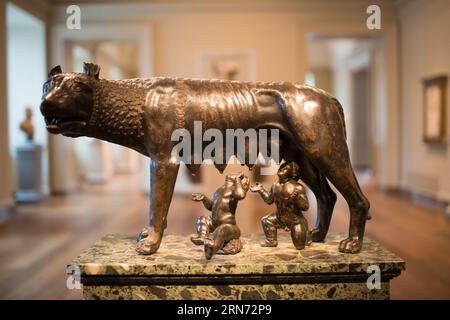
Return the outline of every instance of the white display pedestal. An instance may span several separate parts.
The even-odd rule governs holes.
[[[18,186],[17,191],[15,194],[15,198],[17,202],[37,202],[41,200],[42,196],[42,176],[41,163],[42,147],[31,142],[24,144],[16,148],[17,156],[16,160],[17,166],[17,174]]]

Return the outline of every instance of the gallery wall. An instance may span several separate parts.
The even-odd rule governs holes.
[[[401,31],[401,51],[402,55],[400,60],[401,68],[401,104],[402,108],[401,125],[401,138],[402,142],[401,157],[401,182],[404,189],[415,191],[440,199],[450,201],[450,149],[449,142],[450,134],[449,130],[450,118],[449,106],[447,101],[447,141],[442,145],[431,145],[423,142],[423,96],[422,79],[444,74],[450,77],[450,1],[444,0],[425,1],[420,0],[409,2],[401,7],[400,13]],[[450,92],[448,87],[446,93]]]
[[[387,95],[377,94],[377,99],[386,100],[385,112],[391,116],[387,119],[379,119],[386,129],[379,133],[380,162],[385,161],[377,173],[382,185],[395,187],[400,185],[404,189],[417,191],[442,199],[450,200],[450,158],[448,145],[439,147],[426,145],[422,140],[422,78],[444,73],[450,74],[448,30],[450,30],[450,4],[447,0],[416,1],[381,1],[383,22],[381,32],[368,32],[364,24],[367,15],[365,9],[371,1],[347,1],[345,6],[338,5],[336,1],[265,1],[255,8],[250,3],[238,6],[219,1],[209,4],[199,2],[194,6],[172,2],[167,5],[159,3],[148,5],[141,3],[84,5],[85,1],[81,1],[83,23],[93,23],[99,26],[103,23],[146,24],[152,28],[151,43],[153,54],[149,55],[154,75],[195,77],[199,75],[198,61],[202,52],[235,49],[254,53],[255,65],[254,80],[282,81],[302,81],[307,70],[305,34],[314,33],[343,36],[385,34],[384,44],[389,57],[382,57],[385,66]],[[14,0],[15,3],[48,21],[46,11],[51,9],[52,22],[48,27],[49,42],[53,44],[51,29],[65,26],[67,1],[56,1],[58,5],[50,7],[49,2],[40,1],[43,5],[30,6],[37,1]],[[0,202],[6,202],[12,189],[7,184],[10,167],[8,158],[3,155],[0,159],[2,187],[0,191]],[[6,72],[0,72],[0,104],[1,120],[6,123]],[[1,24],[0,32],[0,71],[6,68],[6,25]],[[7,124],[3,122],[0,140],[2,150],[9,149],[6,134]],[[1,20],[5,21],[5,3],[1,2],[0,10]],[[53,57],[49,57],[48,66],[61,63]],[[401,114],[395,115],[397,105],[401,105]],[[400,78],[395,77],[397,66],[401,71]],[[56,165],[60,174],[64,167]],[[400,26],[397,38],[396,26]],[[450,112],[446,112],[449,124]]]
[[[377,37],[387,35],[386,47],[388,75],[387,86],[392,89],[386,102],[392,112],[388,114],[385,120],[388,132],[379,148],[394,149],[381,159],[379,182],[384,186],[395,186],[398,182],[397,135],[397,97],[395,67],[396,50],[395,9],[390,1],[379,1],[383,9],[383,30],[368,30],[366,25],[368,1],[349,1],[343,6],[334,1],[285,1],[242,2],[208,1],[183,2],[171,1],[165,4],[158,3],[102,4],[81,4],[82,21],[81,32],[90,26],[125,25],[129,26],[147,24],[152,30],[152,54],[153,75],[162,76],[197,77],[201,76],[201,57],[208,53],[227,52],[242,52],[248,54],[254,67],[252,80],[269,81],[291,81],[303,83],[307,68],[307,44],[306,37],[311,34],[321,36],[336,36]],[[65,28],[67,4],[62,4],[53,9],[53,29]],[[51,64],[63,63],[52,57]],[[212,178],[214,186],[219,182]],[[217,179],[222,179],[218,174]]]

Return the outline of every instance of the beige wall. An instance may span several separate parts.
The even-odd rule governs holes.
[[[330,68],[312,68],[311,71],[314,74],[315,78],[316,86],[321,88],[322,89],[331,93],[334,94],[333,75],[333,70]]]
[[[363,35],[374,36],[382,34],[382,32],[367,30],[366,25],[366,7],[374,1],[351,0],[342,5],[333,0],[323,1],[304,1],[272,0],[274,1],[241,1],[239,5],[234,1],[169,1],[165,4],[138,2],[120,5],[113,1],[108,4],[81,4],[82,23],[88,24],[95,23],[99,26],[113,22],[130,24],[147,22],[153,29],[154,75],[192,77],[199,76],[196,67],[199,53],[205,50],[247,49],[256,53],[256,80],[279,81],[303,81],[307,63],[305,34],[317,32],[322,35],[359,36]],[[383,7],[382,18],[386,25],[392,22],[394,9],[390,1],[375,1]],[[59,5],[53,12],[55,26],[65,25],[66,5]]]
[[[155,75],[181,76],[194,77],[199,75],[196,66],[199,54],[202,50],[247,49],[255,52],[257,80],[282,80],[302,82],[306,67],[306,46],[305,35],[311,32],[322,35],[341,36],[349,35],[384,36],[387,96],[385,97],[388,116],[385,133],[381,136],[384,161],[379,173],[387,186],[396,186],[397,175],[401,177],[401,185],[405,188],[419,191],[444,199],[450,199],[450,152],[448,147],[429,147],[422,142],[422,90],[420,78],[440,73],[450,73],[450,42],[446,41],[450,27],[450,2],[444,0],[400,1],[400,42],[398,42],[395,9],[388,1],[382,1],[383,29],[379,32],[365,29],[366,8],[370,1],[348,1],[346,6],[338,6],[332,1],[266,1],[256,8],[245,5],[233,6],[216,0],[212,5],[199,1],[193,6],[172,4],[168,6],[157,4],[99,5],[82,5],[83,22],[106,23],[120,21],[124,23],[146,23],[152,27],[154,55],[151,59]],[[0,72],[0,121],[6,120],[6,94],[5,72]],[[53,9],[54,26],[65,25],[65,3]],[[8,159],[0,157],[1,182],[9,170]],[[4,4],[2,0],[0,35],[0,44],[5,42],[4,17]],[[5,46],[0,45],[0,70],[5,68]],[[0,148],[4,150],[8,141],[2,131],[0,138]],[[398,81],[396,74],[397,61],[401,70],[401,87],[397,87]],[[44,2],[40,9],[45,12],[49,4],[45,1],[32,1],[33,5]],[[0,191],[0,201],[11,192],[2,187]],[[400,99],[401,103],[401,115],[396,114],[395,108]],[[397,45],[400,45],[401,58],[396,61]],[[27,1],[15,0],[16,4],[26,6]],[[394,153],[401,151],[400,160]],[[60,63],[53,58],[51,64]],[[40,12],[33,12],[37,15],[46,16]],[[398,133],[402,141],[396,141]],[[0,130],[6,128],[5,124],[0,126]],[[398,95],[401,91],[401,100]]]
[[[252,13],[218,13],[200,14],[180,14],[160,17],[156,20],[155,71],[156,75],[194,77],[199,76],[195,69],[199,53],[204,50],[226,50],[232,48],[251,50],[256,53],[256,80],[279,81],[302,81],[302,74],[299,68],[300,56],[298,49],[298,43],[302,39],[298,39],[295,15],[290,14]]]
[[[379,181],[384,186],[396,186],[398,182],[398,125],[396,116],[397,100],[397,89],[396,68],[397,46],[395,9],[391,1],[375,1],[382,6],[382,31],[368,30],[366,26],[366,7],[374,1],[350,0],[344,4],[331,0],[318,1],[304,0],[295,1],[280,0],[281,1],[243,2],[238,4],[234,1],[191,1],[160,3],[145,3],[141,2],[128,4],[81,4],[82,26],[95,25],[100,28],[104,25],[119,25],[148,24],[152,30],[152,50],[153,74],[165,76],[198,77],[198,58],[202,51],[241,50],[254,53],[256,69],[254,80],[273,81],[288,81],[303,82],[307,67],[307,36],[311,34],[335,37],[351,36],[377,38],[385,36],[386,60],[391,65],[386,73],[390,78],[386,82],[392,90],[389,94],[385,108],[392,111],[385,120],[387,133],[380,147],[395,151],[389,152],[381,159]],[[64,4],[53,9],[54,29],[65,28],[66,5]],[[53,56],[52,64],[64,63]]]
[[[450,149],[448,141],[445,146],[431,146],[424,143],[422,139],[423,129],[423,96],[421,79],[439,74],[445,74],[450,75],[450,1],[444,0],[438,0],[430,1],[421,0],[408,3],[402,7],[400,12],[401,24],[401,50],[402,54],[401,65],[401,101],[402,153],[401,162],[402,184],[404,188],[416,191],[450,201]],[[449,127],[450,121],[450,107],[447,102],[447,137],[450,137]],[[447,95],[450,90],[447,87]]]

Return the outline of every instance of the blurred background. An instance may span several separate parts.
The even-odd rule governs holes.
[[[81,291],[66,289],[65,266],[83,250],[107,233],[135,234],[148,223],[149,160],[128,149],[89,138],[74,139],[48,135],[39,108],[43,83],[51,67],[60,64],[64,71],[82,71],[82,62],[91,61],[101,65],[101,78],[119,79],[139,77],[166,76],[233,79],[247,81],[290,81],[315,85],[334,94],[344,107],[352,162],[365,193],[371,202],[372,220],[367,223],[366,234],[406,260],[406,270],[392,282],[391,294],[393,299],[450,299],[450,293],[450,147],[450,113],[448,102],[450,63],[450,0],[401,0],[395,1],[335,0],[227,0],[169,0],[165,1],[65,0],[0,0],[0,299],[81,299]],[[196,176],[191,176],[183,165],[180,170],[166,232],[187,235],[195,231],[194,218],[207,212],[201,205],[190,200],[191,192],[211,194],[225,179],[212,166],[204,165]],[[261,233],[260,218],[273,210],[252,193],[238,205],[237,219],[243,233]],[[339,196],[330,232],[348,232],[348,210],[345,201]],[[227,167],[226,173],[243,169],[253,180],[263,183],[268,188],[276,176],[260,176],[258,166],[251,172],[237,165]],[[380,28],[369,28],[372,12],[367,10],[373,3],[380,8]],[[309,193],[311,207],[307,215],[310,226],[314,226],[316,210],[314,195]],[[80,10],[80,29],[73,28],[73,17],[78,11],[69,5],[77,5]],[[32,141],[25,134],[30,127],[34,128]],[[26,109],[34,113],[34,117],[26,118]]]

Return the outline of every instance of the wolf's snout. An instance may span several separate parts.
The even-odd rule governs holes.
[[[41,101],[40,108],[40,110],[43,116],[45,117],[48,112],[48,111],[51,107],[51,103],[45,98]]]
[[[44,98],[42,101],[40,106],[40,110],[43,116],[46,117],[50,114],[56,113],[57,108],[57,104],[52,100],[47,98]]]

